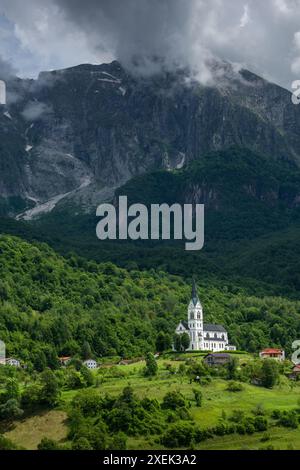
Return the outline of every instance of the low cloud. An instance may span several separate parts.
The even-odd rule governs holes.
[[[31,101],[26,105],[21,114],[26,121],[36,121],[43,118],[52,111],[51,110],[45,103],[36,101]]]
[[[19,46],[18,67],[24,75],[30,67],[35,74],[37,70],[65,67],[81,63],[97,63],[118,59],[124,66],[143,74],[154,74],[163,67],[171,69],[178,66],[188,66],[193,70],[198,79],[204,83],[210,79],[209,62],[217,58],[246,66],[253,71],[289,88],[292,81],[300,77],[300,52],[297,33],[300,27],[300,0],[116,0],[27,0],[25,10],[23,0],[1,0],[2,10],[13,26],[13,34]]]
[[[12,64],[5,60],[0,56],[0,80],[4,80],[4,81],[8,80],[12,77],[16,75],[16,71]]]

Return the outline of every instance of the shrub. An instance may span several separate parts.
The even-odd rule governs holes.
[[[296,429],[298,426],[298,416],[296,412],[297,411],[291,410],[289,411],[285,411],[281,412],[280,417],[278,421],[278,424],[285,427],[290,428]]]
[[[229,382],[228,386],[227,387],[227,391],[236,392],[242,391],[244,389],[243,385],[237,382]]]
[[[270,434],[266,433],[265,433],[260,440],[262,442],[266,442],[270,440],[271,438]]]
[[[125,434],[121,432],[115,434],[112,439],[109,448],[111,450],[126,450],[127,448],[127,438]]]
[[[162,406],[161,404],[162,409],[178,410],[179,408],[183,408],[186,406],[186,402],[184,397],[180,392],[176,391],[171,391],[173,392],[169,392],[164,396]]]
[[[255,430],[259,432],[262,431],[266,431],[268,428],[268,421],[265,417],[261,416],[256,416],[254,419],[254,424]]]
[[[154,376],[157,374],[158,368],[157,362],[153,354],[151,353],[147,353],[146,358],[146,366],[144,370],[144,375],[150,377]]]
[[[46,451],[61,450],[61,449],[58,443],[54,440],[46,438],[42,438],[41,442],[38,445],[38,450],[42,451]]]
[[[81,451],[88,450],[93,450],[91,445],[89,441],[84,437],[80,437],[80,438],[72,442],[72,450],[77,450]]]
[[[190,445],[193,439],[194,435],[194,429],[193,425],[186,423],[178,423],[169,427],[162,437],[161,442],[165,447],[170,448],[175,448],[186,447]]]

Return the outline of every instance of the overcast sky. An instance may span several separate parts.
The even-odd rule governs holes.
[[[219,57],[245,66],[261,75],[290,89],[292,80],[300,79],[300,0],[115,0],[0,0],[0,69],[15,70],[23,77],[35,77],[42,70],[62,68],[81,63],[100,63],[118,59],[127,67],[135,66],[142,73],[152,73],[158,67],[151,58],[162,57],[166,67],[172,67],[176,64],[191,66],[202,83],[208,79],[207,61],[213,57]]]

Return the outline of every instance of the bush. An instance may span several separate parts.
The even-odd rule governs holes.
[[[157,362],[153,354],[152,353],[148,353],[146,356],[146,366],[144,370],[144,375],[150,377],[154,376],[157,374],[158,368]]]
[[[177,391],[172,391],[174,392],[169,392],[164,396],[162,406],[161,404],[162,409],[178,410],[178,409],[186,407],[186,402],[184,397],[181,393]]]
[[[119,433],[114,435],[111,441],[109,448],[111,450],[126,450],[127,448],[127,437],[124,433],[120,432]]]
[[[61,450],[61,449],[58,443],[54,440],[46,438],[42,438],[41,442],[38,445],[38,450],[43,451],[48,451]]]
[[[254,425],[255,429],[257,432],[266,431],[268,428],[268,421],[265,417],[261,416],[256,416],[254,419]]]
[[[243,385],[237,382],[230,382],[227,387],[226,390],[232,392],[238,392],[244,390],[244,389]]]
[[[270,434],[266,433],[265,433],[260,440],[262,442],[266,442],[270,440],[271,438]]]
[[[280,416],[277,424],[278,424],[285,427],[290,428],[296,429],[298,426],[298,416],[296,412],[297,411],[291,410],[289,411],[284,411],[280,413]]]
[[[186,423],[178,423],[169,427],[162,437],[161,442],[165,447],[170,448],[177,448],[190,446],[191,443],[194,437],[194,429],[193,425]]]
[[[2,435],[0,433],[0,451],[5,450],[17,450],[18,448],[13,442],[6,438]]]

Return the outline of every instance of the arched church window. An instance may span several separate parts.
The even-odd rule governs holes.
[[[209,339],[210,338],[208,332],[206,335],[206,339]]]
[[[214,337],[216,340],[217,338],[217,334],[215,332]]]

